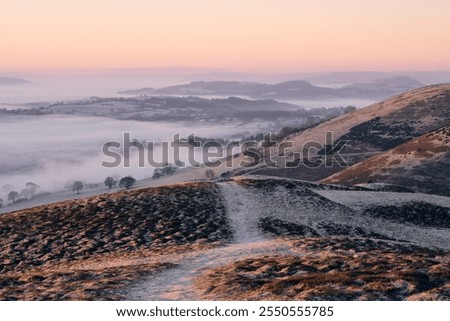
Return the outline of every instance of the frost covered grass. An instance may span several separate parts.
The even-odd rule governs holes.
[[[263,255],[236,261],[230,264],[208,271],[198,279],[196,284],[204,299],[227,300],[448,300],[450,296],[450,273],[448,269],[449,254],[408,246],[391,244],[384,246],[383,242],[376,242],[365,239],[331,238],[311,238],[291,243],[297,252],[303,252],[305,255]]]
[[[422,194],[367,191],[363,188],[339,187],[286,179],[236,177],[231,180],[215,182],[195,182],[107,194],[37,207],[0,216],[0,300],[82,300],[97,299],[176,300],[216,299],[325,300],[359,300],[448,299],[450,233],[448,223],[449,198]]]
[[[208,183],[194,183],[188,186],[181,185],[158,188],[152,188],[93,197],[80,200],[53,204],[0,216],[0,227],[2,250],[2,260],[1,271],[19,271],[57,261],[64,261],[89,258],[95,254],[125,252],[154,247],[223,241],[230,235],[224,208],[217,187]]]
[[[187,185],[180,185],[145,189],[98,196],[48,205],[0,216],[0,299],[52,300],[69,299],[74,300],[120,298],[111,292],[125,282],[137,279],[143,274],[156,270],[167,265],[164,260],[149,261],[143,259],[156,255],[169,254],[175,251],[190,251],[224,243],[231,235],[218,188],[210,183],[194,183]],[[96,263],[90,267],[86,267],[93,259]],[[141,257],[129,259],[142,252]]]
[[[161,264],[151,264],[129,265],[87,270],[73,268],[71,265],[62,266],[57,269],[41,269],[31,270],[24,273],[9,273],[0,277],[0,298],[3,300],[60,300],[116,300],[125,299],[119,293],[122,288],[132,282],[143,278],[147,275],[168,268],[169,264],[159,263]]]
[[[246,207],[250,216],[257,217],[262,227],[267,231],[277,235],[288,233],[306,236],[316,235],[321,236],[340,235],[357,236],[404,241],[427,247],[446,249],[450,249],[450,234],[445,225],[436,223],[447,219],[442,216],[442,212],[448,212],[450,205],[450,198],[425,194],[415,193],[381,192],[350,188],[316,184],[301,181],[263,177],[251,178],[240,177],[234,179],[237,185],[244,188],[247,194],[247,202],[252,205]],[[414,224],[400,220],[393,210],[391,217],[387,212],[384,216],[378,215],[368,215],[370,208],[377,205],[384,206],[391,205],[399,210],[404,217],[415,217],[414,222],[426,219],[427,223],[435,218],[436,224]],[[422,210],[416,210],[414,215],[410,212],[415,208],[414,204],[431,204],[427,206],[422,206]]]

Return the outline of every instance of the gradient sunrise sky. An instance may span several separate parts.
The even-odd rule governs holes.
[[[221,68],[238,71],[276,71],[280,72],[299,71],[351,70],[425,70],[450,69],[450,0],[383,0],[373,1],[351,0],[161,0],[76,0],[0,0],[0,70],[19,70],[61,68],[101,68],[168,67],[176,66]]]

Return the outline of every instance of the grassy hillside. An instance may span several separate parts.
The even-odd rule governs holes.
[[[403,144],[383,153],[350,167],[321,181],[327,183],[350,185],[369,183],[386,183],[406,186],[418,191],[450,196],[450,178],[449,174],[450,162],[450,126],[446,126]]]
[[[147,188],[108,194],[52,204],[0,215],[0,299],[4,300],[179,299],[399,299],[446,299],[449,277],[444,267],[449,258],[450,198],[423,194],[372,191],[359,187],[334,186],[287,179],[237,177],[228,181],[193,182],[154,188]]]

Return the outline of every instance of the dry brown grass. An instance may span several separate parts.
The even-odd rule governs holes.
[[[153,274],[174,266],[170,259],[172,255],[182,255],[187,252],[208,249],[214,245],[186,245],[184,246],[172,246],[154,250],[146,250],[127,253],[116,253],[97,255],[89,259],[71,261],[67,262],[55,262],[44,267],[39,267],[17,272],[11,271],[0,275],[0,300],[119,300],[126,299],[126,294],[123,290],[127,286]]]
[[[22,273],[3,275],[0,278],[0,299],[5,300],[119,300],[123,298],[118,292],[122,287],[147,275],[167,267],[167,264],[143,264],[136,266],[126,266],[116,267],[94,270],[82,270],[72,269],[70,265],[61,270],[46,269],[34,270]]]
[[[0,300],[64,300],[115,299],[120,298],[114,291],[126,283],[167,266],[162,256],[196,250],[224,243],[231,234],[218,189],[213,183],[192,183],[109,194],[42,206],[0,216]]]
[[[59,262],[88,259],[100,254],[117,253],[124,254],[135,251],[187,244],[209,243],[226,240],[231,233],[228,226],[225,212],[218,189],[214,184],[200,183],[193,184],[146,189],[98,196],[77,200],[47,205],[0,216],[0,272],[21,271]]]
[[[450,299],[449,284],[450,286],[449,254],[437,253],[421,250],[408,251],[379,248],[375,250],[349,250],[325,248],[309,251],[303,256],[263,256],[251,258],[208,271],[197,282],[197,286],[202,292],[205,299],[234,300],[406,300],[410,299],[443,300]],[[324,237],[318,243],[325,242]],[[338,242],[335,237],[333,242]]]

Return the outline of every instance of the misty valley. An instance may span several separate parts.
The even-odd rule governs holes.
[[[121,141],[123,133],[129,132],[136,141],[171,142],[177,133],[183,138],[193,135],[219,141],[228,140],[256,139],[261,133],[299,130],[356,109],[352,106],[328,108],[304,109],[292,104],[278,102],[274,100],[249,100],[235,97],[210,99],[197,97],[150,97],[142,96],[134,98],[95,98],[23,108],[11,109],[0,109],[0,138],[3,151],[0,160],[0,182],[3,187],[0,197],[5,200],[11,190],[21,189],[28,182],[35,182],[41,187],[41,192],[50,193],[62,191],[67,182],[81,180],[86,184],[93,186],[102,185],[103,178],[114,175],[123,177],[129,175],[141,179],[151,178],[154,167],[138,168],[136,159],[132,162],[135,166],[124,168],[122,164],[113,169],[100,166],[105,157],[101,152],[103,144],[110,141]],[[154,154],[162,154],[155,149]]]
[[[57,94],[47,101],[0,101],[0,232],[2,242],[0,272],[0,297],[12,300],[432,300],[448,300],[448,252],[450,248],[450,85],[426,85],[410,77],[375,73],[350,73],[311,77],[308,81],[259,82],[237,81],[193,81],[167,87],[119,90],[113,86],[86,98],[74,93],[65,99]],[[33,83],[2,79],[15,88],[33,87]],[[11,95],[13,90],[0,87]]]
[[[401,321],[448,319],[450,296],[450,0],[403,1],[320,0],[316,1],[273,0],[69,1],[0,1],[0,320],[108,320],[131,317],[243,320],[257,318]]]

